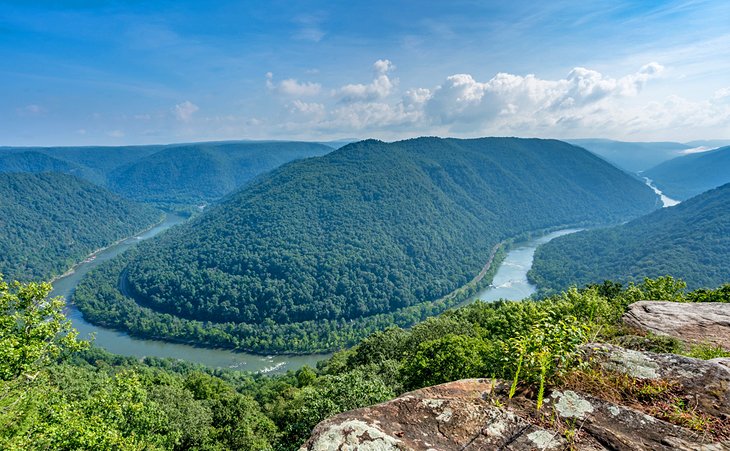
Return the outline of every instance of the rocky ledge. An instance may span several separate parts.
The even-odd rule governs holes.
[[[507,383],[485,379],[467,379],[417,390],[384,403],[343,413],[321,422],[301,451],[400,450],[549,450],[570,449],[605,450],[730,450],[730,441],[709,436],[649,414],[637,407],[618,404],[589,393],[566,389],[550,391],[541,410],[537,411],[532,394],[523,392],[507,400]],[[727,361],[704,361],[690,358],[633,351],[613,346],[595,344],[585,346],[585,352],[598,367],[630,378],[661,380],[680,388],[685,399],[694,403],[693,411],[726,424],[730,414],[730,369]]]
[[[675,302],[641,301],[631,305],[623,318],[624,323],[631,327],[656,334],[673,337],[685,342],[697,344],[703,344],[710,343],[721,347],[730,352],[730,303],[681,303]]]
[[[544,406],[537,410],[534,389],[525,387],[509,400],[507,382],[484,379],[467,379],[417,390],[384,403],[339,414],[320,423],[300,451],[409,450],[548,450],[569,449],[594,450],[730,450],[730,358],[703,360],[675,355],[637,351],[611,345],[598,343],[582,346],[584,365],[561,383],[546,392]],[[656,302],[639,302],[631,306],[624,320],[634,328],[675,337],[693,343],[712,343],[730,350],[730,304],[703,305]]]

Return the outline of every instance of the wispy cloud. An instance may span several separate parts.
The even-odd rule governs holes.
[[[21,116],[38,116],[46,114],[49,111],[45,107],[35,104],[30,104],[16,109],[17,114]]]
[[[317,43],[323,39],[326,33],[321,26],[325,18],[324,14],[309,14],[305,15],[296,16],[293,21],[297,28],[292,37],[295,39],[309,41]]]
[[[193,116],[199,109],[199,107],[190,101],[187,100],[178,104],[173,107],[173,112],[177,120],[184,122],[188,122],[192,120]]]

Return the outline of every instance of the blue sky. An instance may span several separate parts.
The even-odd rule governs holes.
[[[372,137],[389,140],[424,135],[467,137],[493,135],[556,137],[600,137],[628,140],[687,140],[730,137],[730,1],[629,2],[613,1],[448,1],[289,2],[197,1],[0,1],[0,145],[134,144],[237,139],[296,139],[317,140]]]

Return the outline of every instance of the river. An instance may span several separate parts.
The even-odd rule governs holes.
[[[73,291],[84,275],[102,263],[111,259],[143,240],[151,238],[167,229],[185,221],[184,217],[168,214],[164,221],[153,228],[137,236],[127,239],[101,251],[92,259],[88,259],[75,267],[73,271],[53,282],[52,296],[63,296],[67,301],[67,316],[83,338],[87,338],[91,333],[95,334],[94,345],[116,354],[143,357],[147,356],[166,357],[191,361],[215,368],[226,368],[257,372],[280,372],[308,365],[314,367],[316,362],[330,356],[321,354],[290,356],[282,355],[264,356],[219,349],[212,349],[148,339],[134,338],[125,333],[94,325],[86,321],[79,310],[70,302]],[[531,266],[535,249],[540,245],[556,237],[577,231],[576,228],[554,232],[513,246],[500,266],[493,281],[493,285],[479,293],[475,298],[490,301],[502,298],[507,299],[519,300],[529,296],[536,291],[536,287],[528,282],[526,275]]]
[[[563,229],[545,235],[512,245],[497,271],[491,285],[478,293],[471,299],[467,303],[477,299],[485,301],[495,301],[500,299],[515,300],[522,300],[537,292],[537,287],[527,279],[527,273],[531,268],[535,252],[539,246],[548,242],[557,237],[577,232],[583,229]]]
[[[643,177],[645,184],[651,188],[657,195],[659,195],[663,205],[663,208],[671,207],[676,205],[680,203],[680,201],[671,198],[667,196],[653,184],[653,180],[647,177]]]
[[[79,310],[70,302],[73,291],[84,275],[102,263],[111,259],[143,240],[151,238],[175,225],[185,222],[185,218],[169,213],[163,222],[143,233],[111,246],[100,252],[91,260],[87,260],[80,264],[69,274],[54,281],[51,296],[62,296],[68,301],[66,314],[80,334],[80,338],[87,338],[91,332],[95,334],[94,344],[115,354],[128,355],[139,357],[152,356],[187,360],[215,368],[228,368],[256,372],[277,372],[299,368],[305,365],[314,366],[316,362],[327,356],[317,355],[291,356],[263,356],[218,349],[211,349],[147,339],[134,338],[125,333],[94,325],[86,321]]]

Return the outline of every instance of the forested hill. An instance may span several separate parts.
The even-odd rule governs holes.
[[[70,174],[91,181],[101,182],[102,178],[89,169],[64,160],[60,160],[39,152],[30,151],[23,152],[0,154],[0,173],[11,172],[26,172],[31,173],[54,172]]]
[[[93,280],[79,291],[92,300],[82,308],[98,319],[106,315],[106,323],[129,328],[130,318],[154,317],[154,310],[193,320],[250,324],[263,327],[306,321],[349,320],[397,310],[436,299],[465,284],[481,271],[496,243],[524,232],[589,222],[615,222],[640,215],[657,207],[657,198],[648,187],[585,150],[554,140],[491,138],[468,140],[422,138],[388,144],[370,140],[348,145],[325,156],[290,163],[268,174],[190,223],[145,244],[125,272],[128,289],[144,306],[153,308],[112,322],[105,307],[93,304]],[[278,350],[307,348],[292,342],[276,345]],[[249,334],[251,329],[227,327],[227,333]],[[276,341],[275,331],[269,332],[265,340]],[[317,336],[311,324],[305,333]],[[161,318],[142,321],[148,325]]]
[[[185,144],[109,147],[48,147],[24,148],[0,147],[0,172],[42,172],[47,171],[68,173],[108,188],[129,199],[168,206],[172,204],[191,204],[216,200],[237,189],[258,175],[293,160],[326,154],[334,149],[329,145],[304,142],[253,141],[209,142]]]
[[[657,187],[670,197],[683,200],[724,184],[730,182],[730,145],[716,150],[682,156],[663,163],[647,171],[644,175],[652,179]]]
[[[730,266],[727,259],[730,254],[730,183],[702,194],[673,207],[660,210],[621,226],[600,230],[586,231],[558,238],[538,248],[529,277],[542,288],[549,290],[560,290],[574,284],[579,286],[608,279],[624,282],[650,277],[668,275],[683,278],[690,288],[714,287],[730,279]]]
[[[692,145],[673,142],[627,142],[604,139],[574,139],[567,142],[584,148],[600,156],[615,165],[625,170],[633,173],[646,170],[680,155],[682,151],[692,148]]]
[[[332,151],[331,147],[320,144],[300,142],[258,142],[242,143],[204,143],[173,146],[162,150],[130,164],[118,168],[109,174],[109,185],[110,189],[134,200],[150,202],[173,203],[193,203],[218,199],[240,187],[258,175],[292,160],[322,155]]]
[[[1,173],[0,178],[0,271],[9,280],[48,279],[52,276],[60,274],[95,250],[150,226],[161,218],[161,213],[149,207],[133,203],[90,183],[65,174],[51,173],[38,174],[16,173]]]

